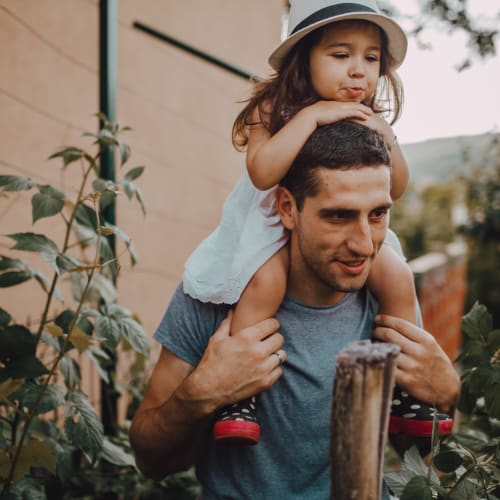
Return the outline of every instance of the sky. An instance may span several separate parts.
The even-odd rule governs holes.
[[[475,56],[471,68],[459,72],[454,68],[461,63],[469,53],[465,36],[457,32],[453,33],[445,32],[433,23],[424,31],[421,39],[432,44],[432,49],[427,50],[419,48],[415,39],[410,37],[408,52],[405,61],[398,71],[404,85],[405,99],[402,115],[393,128],[401,143],[412,143],[429,139],[462,135],[474,135],[492,131],[500,132],[500,39],[497,39],[497,55],[484,60]],[[468,0],[468,11],[488,26],[500,26],[500,19],[495,17],[500,10],[496,0]],[[392,4],[401,11],[410,16],[418,13],[418,0],[392,0]],[[413,23],[398,18],[403,27],[407,31]]]

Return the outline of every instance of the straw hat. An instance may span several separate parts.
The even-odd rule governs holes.
[[[392,67],[394,70],[402,64],[407,48],[407,38],[401,27],[394,21],[382,13],[374,0],[357,0],[353,2],[347,2],[340,0],[291,0],[291,4],[289,16],[288,37],[273,51],[268,60],[271,67],[276,70],[280,68],[285,58],[297,42],[314,30],[327,24],[338,21],[352,19],[369,21],[380,27],[386,34],[388,41],[388,50],[394,60]]]

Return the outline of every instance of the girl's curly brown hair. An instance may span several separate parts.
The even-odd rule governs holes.
[[[298,42],[288,55],[279,71],[267,79],[255,82],[252,96],[246,101],[246,105],[236,118],[232,130],[232,141],[235,148],[240,151],[244,150],[248,142],[249,128],[252,124],[251,118],[256,108],[258,110],[259,120],[267,129],[272,136],[285,125],[287,121],[301,109],[312,104],[320,99],[313,87],[310,79],[309,64],[309,55],[312,48],[320,41],[326,25],[312,32]],[[403,89],[400,79],[392,69],[393,65],[393,60],[388,50],[388,42],[384,31],[376,26],[380,33],[382,42],[381,53],[380,76],[375,94],[370,102],[364,104],[368,105],[376,112],[391,113],[391,125],[400,117],[403,100]],[[359,23],[370,23],[363,20],[342,21],[340,22]],[[270,105],[270,110],[266,108]]]

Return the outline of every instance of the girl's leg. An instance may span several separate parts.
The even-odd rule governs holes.
[[[412,271],[403,259],[392,250],[388,245],[384,244],[374,262],[367,284],[376,296],[380,306],[381,313],[403,318],[416,324],[417,320],[416,307],[417,298]],[[453,422],[451,416],[438,412],[432,406],[415,399],[397,385],[394,390],[389,427],[389,434],[405,434],[415,436],[431,436],[432,432],[434,413],[437,412],[439,435],[451,434]]]
[[[286,292],[289,258],[287,245],[275,254],[259,268],[244,290],[236,307],[232,322],[231,335],[237,335],[243,329],[275,315],[283,299]],[[259,441],[260,433],[260,427],[256,414],[256,400],[255,396],[222,409],[217,416],[213,431],[214,440],[247,445],[255,444]]]
[[[416,292],[414,282],[413,274],[407,263],[387,244],[383,244],[373,264],[368,280],[368,285],[377,298],[379,305],[379,309],[380,313],[394,316],[402,318],[416,324]]]
[[[258,269],[244,290],[236,306],[232,322],[232,329],[231,334],[236,335],[241,330],[247,327],[255,324],[263,320],[274,316],[284,298],[286,291],[289,262],[288,246],[286,245],[276,253]]]

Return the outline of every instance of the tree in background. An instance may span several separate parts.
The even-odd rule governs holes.
[[[484,21],[472,17],[468,10],[468,6],[474,3],[474,0],[421,0],[420,14],[417,18],[412,18],[413,28],[409,34],[416,37],[421,46],[427,46],[425,30],[434,21],[438,21],[444,30],[464,32],[467,36],[468,40],[467,44],[470,50],[469,55],[465,57],[458,70],[462,70],[468,68],[476,57],[485,58],[496,54],[496,45],[499,32],[498,23],[500,16],[500,6],[496,16],[491,20],[491,26],[486,26]],[[397,0],[382,0],[385,11],[392,16],[399,18],[405,18],[405,13],[399,10]]]
[[[495,135],[492,140],[489,147],[485,152],[484,157],[477,160],[475,167],[465,179],[466,191],[466,200],[469,213],[469,220],[463,227],[461,232],[465,235],[469,251],[468,276],[468,298],[469,306],[477,300],[483,304],[491,311],[493,318],[493,323],[497,329],[500,325],[500,270],[499,266],[500,246],[500,135]]]

